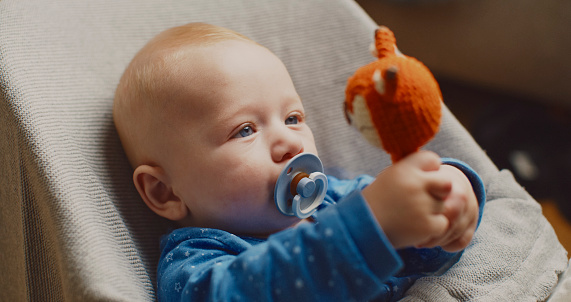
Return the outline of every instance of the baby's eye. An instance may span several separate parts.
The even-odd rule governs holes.
[[[288,125],[294,124],[298,124],[299,120],[298,116],[291,116],[289,117],[285,120],[285,124]]]
[[[241,128],[237,134],[233,136],[235,137],[234,138],[246,137],[251,135],[255,132],[252,126],[246,126],[242,128]]]

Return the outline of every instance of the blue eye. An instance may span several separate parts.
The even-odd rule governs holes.
[[[285,124],[288,125],[294,124],[298,124],[299,120],[297,116],[291,116],[289,117],[285,120]]]
[[[251,126],[246,126],[241,129],[240,130],[234,137],[246,137],[251,135],[254,134],[255,131],[254,130]]]

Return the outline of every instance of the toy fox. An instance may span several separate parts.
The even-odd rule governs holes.
[[[346,88],[345,111],[349,123],[360,131],[363,136],[373,145],[384,148],[391,156],[393,163],[409,154],[417,151],[435,135],[440,125],[442,97],[440,89],[434,77],[425,65],[414,58],[403,55],[396,47],[396,42],[393,32],[386,27],[382,26],[375,31],[375,41],[371,51],[379,59],[360,68],[350,77]]]

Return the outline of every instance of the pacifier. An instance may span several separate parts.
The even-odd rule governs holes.
[[[274,200],[279,211],[283,214],[289,216],[295,216],[301,219],[311,216],[323,202],[327,189],[327,179],[323,171],[323,166],[320,160],[317,156],[310,153],[301,153],[292,158],[283,169],[277,180],[274,192]]]

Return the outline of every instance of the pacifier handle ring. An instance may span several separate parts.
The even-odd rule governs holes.
[[[302,153],[293,157],[282,170],[276,182],[274,193],[274,199],[276,206],[280,213],[289,216],[296,216],[302,219],[311,216],[323,202],[324,197],[327,189],[327,179],[323,172],[323,165],[316,155],[309,153]],[[317,178],[317,174],[322,175]]]
[[[312,197],[308,198],[303,197],[300,193],[294,197],[292,203],[292,209],[296,217],[304,219],[312,215],[322,203],[327,191],[327,178],[323,173],[319,172],[313,172],[308,178],[315,182],[319,184],[318,188],[316,192],[312,193]],[[312,201],[308,206],[301,210],[301,203],[308,200]]]

